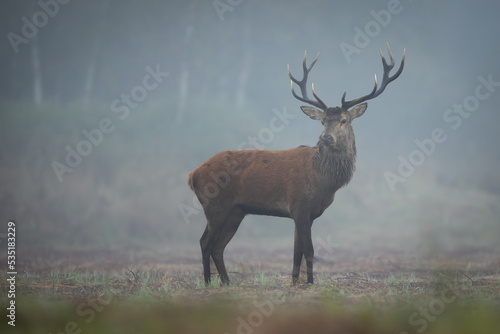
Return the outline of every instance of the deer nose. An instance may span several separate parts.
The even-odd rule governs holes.
[[[326,143],[332,143],[334,141],[332,136],[327,134],[323,134],[321,137],[321,140]]]

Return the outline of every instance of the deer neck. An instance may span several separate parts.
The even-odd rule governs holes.
[[[313,165],[321,183],[332,189],[336,190],[348,184],[352,177],[355,169],[356,155],[356,149],[354,143],[348,147],[340,149],[334,149],[330,148],[318,142],[317,149],[318,149],[314,157]]]

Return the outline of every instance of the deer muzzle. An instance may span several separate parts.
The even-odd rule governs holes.
[[[323,143],[327,144],[331,145],[330,144],[334,143],[335,140],[334,140],[333,136],[332,136],[328,134],[322,134],[320,138]]]

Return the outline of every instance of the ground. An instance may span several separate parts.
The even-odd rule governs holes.
[[[1,332],[36,333],[108,333],[114,332],[137,333],[313,333],[494,333],[500,332],[500,255],[489,249],[465,249],[433,256],[420,256],[415,252],[404,252],[381,248],[336,249],[332,254],[319,252],[315,265],[315,285],[305,284],[305,273],[301,274],[302,283],[291,285],[291,249],[273,249],[231,248],[225,256],[232,285],[220,287],[214,267],[213,283],[206,288],[202,277],[201,254],[193,251],[180,253],[138,248],[133,249],[68,251],[38,249],[21,252],[16,281],[16,327],[8,326],[4,319],[0,325]],[[1,280],[1,291],[9,291],[6,277]],[[7,296],[2,294],[2,307],[7,305]]]

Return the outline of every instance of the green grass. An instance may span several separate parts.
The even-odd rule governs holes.
[[[334,330],[345,333],[418,333],[420,329],[428,333],[496,333],[500,328],[499,307],[492,307],[486,303],[482,304],[472,303],[466,305],[454,304],[446,305],[442,311],[430,297],[414,305],[404,303],[392,306],[382,305],[366,296],[354,303],[348,300],[353,297],[334,289],[326,290],[321,293],[321,306],[306,298],[290,296],[286,294],[264,295],[252,295],[253,299],[250,303],[244,298],[249,298],[248,292],[229,298],[216,298],[203,302],[187,304],[168,300],[160,300],[144,288],[137,291],[135,295],[124,299],[120,296],[107,298],[95,298],[72,301],[54,301],[25,296],[17,298],[16,328],[10,328],[3,322],[0,326],[1,333],[56,333],[65,332],[68,328],[85,333],[236,333],[242,321],[259,325],[250,326],[254,333],[262,333],[271,329],[273,333],[330,333]],[[429,321],[419,312],[421,308],[429,309],[435,308]],[[221,293],[232,288],[221,288]]]
[[[261,269],[255,270],[251,261],[246,261],[247,266],[240,266],[240,260],[227,261],[228,270],[232,285],[222,286],[217,274],[212,275],[212,282],[205,286],[197,253],[168,256],[169,264],[158,261],[158,254],[141,254],[140,260],[133,256],[130,260],[109,261],[120,257],[111,253],[101,262],[79,264],[70,251],[48,265],[40,265],[36,257],[20,257],[31,260],[20,266],[16,282],[16,328],[12,328],[4,321],[0,323],[0,332],[7,333],[123,333],[264,333],[402,333],[496,333],[500,327],[500,271],[498,259],[494,254],[457,257],[450,261],[437,262],[433,259],[415,264],[412,258],[399,254],[397,258],[391,251],[360,252],[344,256],[340,248],[336,262],[323,262],[315,273],[315,285],[305,284],[305,273],[301,273],[299,284],[291,285],[291,276],[282,260],[263,262],[257,257]],[[0,274],[0,291],[8,291],[5,274]],[[0,307],[7,307],[8,300],[6,294],[0,294]]]
[[[131,270],[126,268],[120,273],[89,271],[52,271],[45,274],[31,273],[19,276],[18,283],[16,330],[26,333],[58,333],[72,330],[93,333],[107,333],[112,332],[135,333],[163,332],[216,333],[237,332],[242,319],[249,323],[252,314],[260,325],[253,329],[256,334],[268,328],[288,328],[289,333],[300,333],[299,329],[308,326],[316,333],[322,333],[323,326],[362,333],[383,333],[387,331],[416,333],[425,327],[426,333],[466,333],[469,328],[475,333],[492,333],[500,328],[499,279],[495,278],[482,285],[478,283],[485,278],[478,274],[474,274],[474,282],[460,275],[454,277],[439,273],[418,280],[413,273],[407,276],[392,274],[383,279],[369,279],[354,275],[335,277],[319,276],[315,285],[301,284],[291,286],[281,275],[264,273],[249,276],[228,287],[221,286],[216,276],[207,288],[199,277],[192,275],[174,275],[156,270]],[[0,327],[3,333],[9,328],[3,322]],[[431,312],[428,321],[422,309]],[[298,324],[295,328],[285,325],[290,322]],[[452,286],[453,292],[443,292]],[[7,300],[2,296],[2,305]]]

